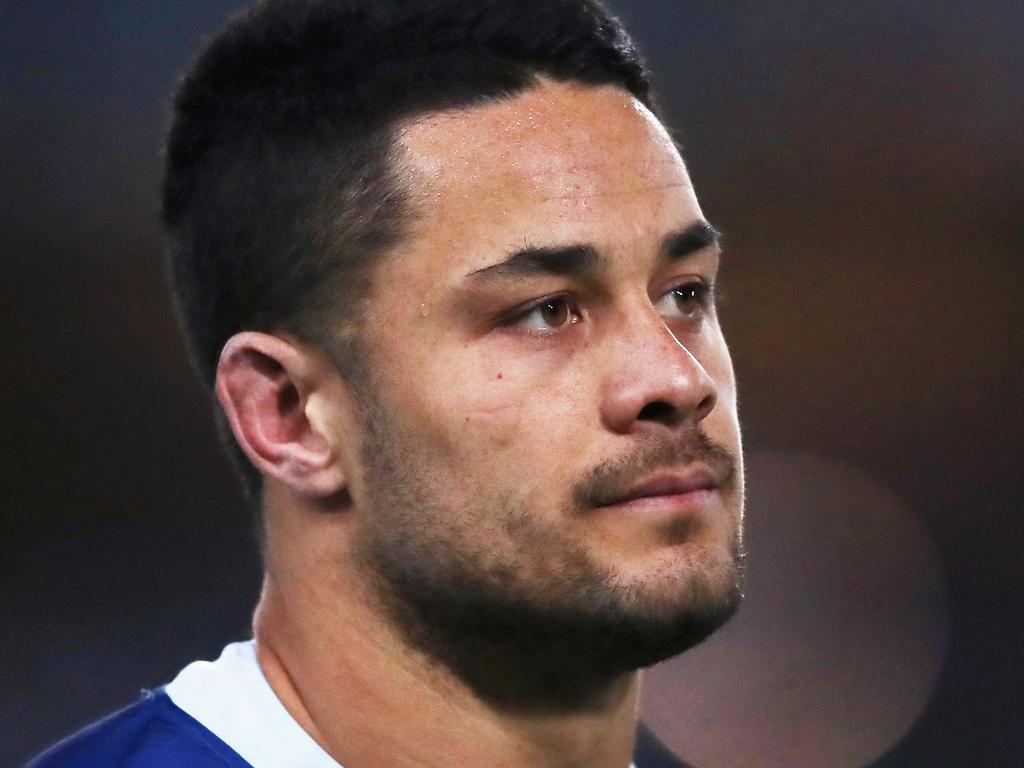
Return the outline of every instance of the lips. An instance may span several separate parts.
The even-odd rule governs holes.
[[[689,498],[696,500],[715,490],[719,484],[713,474],[707,469],[701,467],[672,472],[662,472],[644,479],[623,492],[614,495],[598,506],[638,505],[649,499],[653,502],[672,499],[681,500]]]
[[[578,511],[615,509],[623,512],[626,507],[635,511],[672,510],[679,511],[684,508],[694,511],[708,503],[718,506],[743,480],[737,476],[740,461],[730,450],[708,438],[696,424],[671,439],[644,440],[618,455],[594,465],[572,489],[573,506]]]

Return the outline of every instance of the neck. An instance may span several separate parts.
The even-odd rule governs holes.
[[[323,533],[309,537],[307,548],[288,547],[304,557],[291,559],[269,547],[264,588],[254,621],[258,660],[267,680],[290,714],[332,757],[347,768],[429,768],[433,766],[563,768],[626,768],[630,764],[636,721],[638,674],[626,674],[579,693],[574,706],[504,707],[481,696],[445,666],[409,646],[387,620],[355,573],[345,573],[347,558],[336,552],[325,552],[322,542],[340,539]],[[345,526],[344,519],[328,524]]]

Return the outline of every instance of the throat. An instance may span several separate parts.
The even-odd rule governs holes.
[[[472,768],[502,765],[511,768],[627,768],[633,749],[639,677],[635,672],[609,677],[558,674],[551,664],[512,664],[519,649],[475,645],[475,653],[459,653],[464,664],[458,673],[419,646],[412,646],[376,608],[335,595],[334,609],[346,608],[336,616],[312,616],[290,612],[283,623],[278,600],[264,600],[256,620],[258,659],[267,681],[294,720],[341,765],[398,768],[440,768],[451,764]]]

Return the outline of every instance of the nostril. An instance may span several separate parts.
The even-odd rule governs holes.
[[[708,395],[700,402],[695,410],[696,414],[698,414],[698,419],[702,419],[710,413],[715,406],[717,399],[715,395]]]
[[[679,416],[677,408],[670,404],[664,401],[657,401],[646,404],[641,410],[637,417],[640,421],[651,421],[666,424],[673,424],[678,420]]]

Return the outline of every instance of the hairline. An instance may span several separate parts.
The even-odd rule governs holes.
[[[343,327],[325,331],[324,338],[304,340],[329,356],[338,372],[358,391],[358,383],[367,383],[366,378],[374,362],[371,351],[363,342],[365,307],[373,300],[377,285],[377,274],[416,233],[415,224],[430,196],[414,189],[414,185],[423,183],[422,173],[407,162],[410,150],[403,140],[404,134],[415,126],[434,120],[439,121],[473,119],[473,113],[485,107],[510,101],[530,92],[556,83],[582,89],[615,88],[646,109],[661,124],[661,119],[653,104],[646,103],[621,82],[590,82],[577,78],[555,78],[543,72],[535,72],[533,81],[514,91],[481,97],[471,103],[421,111],[400,116],[386,122],[372,132],[371,136],[383,139],[386,150],[382,164],[384,177],[397,193],[403,216],[396,241],[388,246],[370,254],[366,264],[362,265],[364,293],[356,295],[346,308],[324,319],[327,326],[339,323]],[[327,201],[321,197],[318,203]]]

